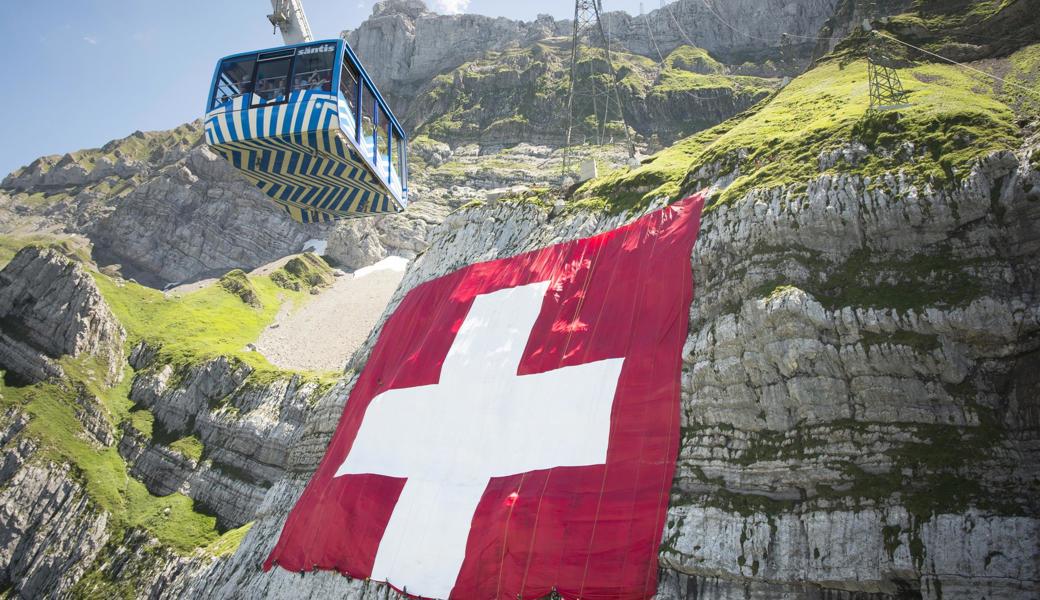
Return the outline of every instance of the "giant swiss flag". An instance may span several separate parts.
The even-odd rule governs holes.
[[[699,228],[702,197],[695,196],[647,215],[619,229],[510,258],[472,265],[412,289],[387,321],[368,362],[351,393],[324,459],[285,524],[281,536],[265,565],[296,571],[331,569],[360,578],[371,577],[417,597],[464,599],[540,598],[555,591],[567,599],[644,599],[655,595],[658,551],[678,449],[681,356],[693,292],[690,258]]]

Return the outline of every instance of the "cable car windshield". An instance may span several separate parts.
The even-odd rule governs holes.
[[[210,109],[216,109],[230,102],[236,98],[252,92],[252,79],[256,58],[255,54],[248,56],[225,59],[221,64],[218,74]]]
[[[293,55],[293,50],[261,54],[259,57],[256,72],[256,81],[251,104],[253,106],[284,102],[288,99],[288,84]]]

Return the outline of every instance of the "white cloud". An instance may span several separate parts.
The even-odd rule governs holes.
[[[434,5],[441,12],[445,14],[458,14],[467,10],[471,0],[435,0]]]
[[[83,40],[87,43],[91,45],[96,45],[98,42],[97,38],[90,36],[83,36]]]

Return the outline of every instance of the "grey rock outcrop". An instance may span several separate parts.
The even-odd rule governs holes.
[[[0,582],[14,598],[34,598],[65,595],[95,559],[108,539],[107,514],[96,507],[82,487],[74,479],[67,465],[58,465],[36,456],[36,446],[32,441],[19,436],[28,419],[16,411],[7,411],[0,420],[0,439],[3,443],[3,468],[0,472],[0,528],[6,533],[0,541]]]
[[[66,356],[77,357],[86,354],[96,357],[104,370],[103,379],[109,383],[117,381],[121,375],[124,342],[126,334],[105,303],[91,276],[77,263],[55,250],[38,247],[22,249],[0,275],[0,365],[33,382],[61,372],[51,360]]]
[[[342,267],[353,270],[373,264],[389,256],[398,256],[410,259],[425,251],[428,245],[428,233],[448,215],[448,208],[438,203],[419,201],[410,205],[403,213],[379,219],[360,219],[347,221],[337,226],[329,236],[325,255]]]
[[[506,48],[522,40],[564,33],[564,24],[542,19],[531,24],[473,14],[455,15],[439,15],[429,11],[422,0],[383,0],[375,4],[372,15],[358,28],[343,34],[383,91],[403,101],[406,94],[412,93],[439,73],[452,69],[491,50]]]
[[[107,447],[112,445],[115,440],[114,431],[107,415],[107,411],[99,398],[82,387],[78,391],[76,399],[77,407],[75,415],[83,427],[83,436],[94,445],[100,447]]]
[[[344,34],[381,88],[401,101],[435,76],[492,51],[557,36],[569,36],[572,22],[543,15],[528,23],[475,15],[441,15],[432,13],[421,0],[385,0],[376,4],[372,16],[356,29]],[[658,50],[666,54],[683,43],[701,47],[732,64],[781,58],[780,47],[785,43],[782,34],[790,34],[795,46],[802,46],[801,58],[790,65],[794,70],[803,65],[812,49],[817,33],[834,11],[838,0],[717,0],[710,6],[700,2],[673,2],[642,17],[616,12],[605,13],[605,26],[622,48],[656,59]]]
[[[142,368],[132,386],[130,397],[137,405],[148,408],[155,417],[155,437],[151,440],[129,426],[124,430],[118,448],[133,476],[143,482],[153,494],[164,496],[177,491],[189,496],[214,513],[222,527],[237,527],[250,521],[271,485],[282,477],[288,462],[289,449],[299,432],[310,404],[327,390],[296,377],[261,383],[248,381],[252,370],[246,365],[236,364],[222,357],[178,372],[171,366],[152,363],[147,346],[136,347],[132,356]],[[201,457],[187,456],[168,446],[170,442],[193,435],[204,449]]]
[[[44,157],[10,174],[0,186],[0,234],[9,230],[21,236],[36,231],[45,236],[84,235],[93,245],[93,260],[102,266],[119,265],[122,275],[155,287],[221,275],[235,268],[249,270],[300,250],[306,240],[326,237],[327,226],[305,226],[291,221],[226,163],[202,144],[202,127],[197,121],[166,132],[137,133],[94,150],[85,150],[59,157]]]
[[[610,35],[626,48],[646,56],[655,56],[657,46],[665,53],[685,43],[703,48],[728,63],[763,63],[770,59],[783,63],[796,71],[803,66],[821,27],[833,13],[839,0],[714,0],[710,2],[681,1],[668,3],[662,8],[650,11],[644,18],[617,12],[608,13]],[[652,36],[646,32],[649,26]]]
[[[226,162],[203,145],[192,149],[183,160],[165,167],[154,177],[135,188],[109,215],[92,226],[90,233],[99,261],[122,264],[124,274],[158,286],[210,276],[218,276],[236,268],[251,269],[283,256],[299,251],[308,239],[322,236],[323,227],[307,228],[290,220],[261,193],[239,176]]]
[[[104,561],[95,561],[91,575],[80,580],[72,591],[74,597],[97,598],[128,597],[151,600],[162,597],[173,598],[179,597],[185,581],[189,576],[203,574],[218,559],[200,552],[187,556],[173,551],[140,529],[128,529],[121,538],[111,538],[104,550]]]

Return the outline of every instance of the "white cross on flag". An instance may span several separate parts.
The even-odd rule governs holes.
[[[331,569],[360,578],[370,577],[421,598],[460,599],[541,598],[555,590],[564,598],[650,599],[656,591],[656,560],[678,448],[680,359],[693,292],[689,257],[698,232],[702,197],[696,196],[650,214],[617,230],[513,257],[470,266],[412,289],[384,326],[369,361],[353,389],[323,461],[289,517],[264,569],[277,565],[291,571]]]

